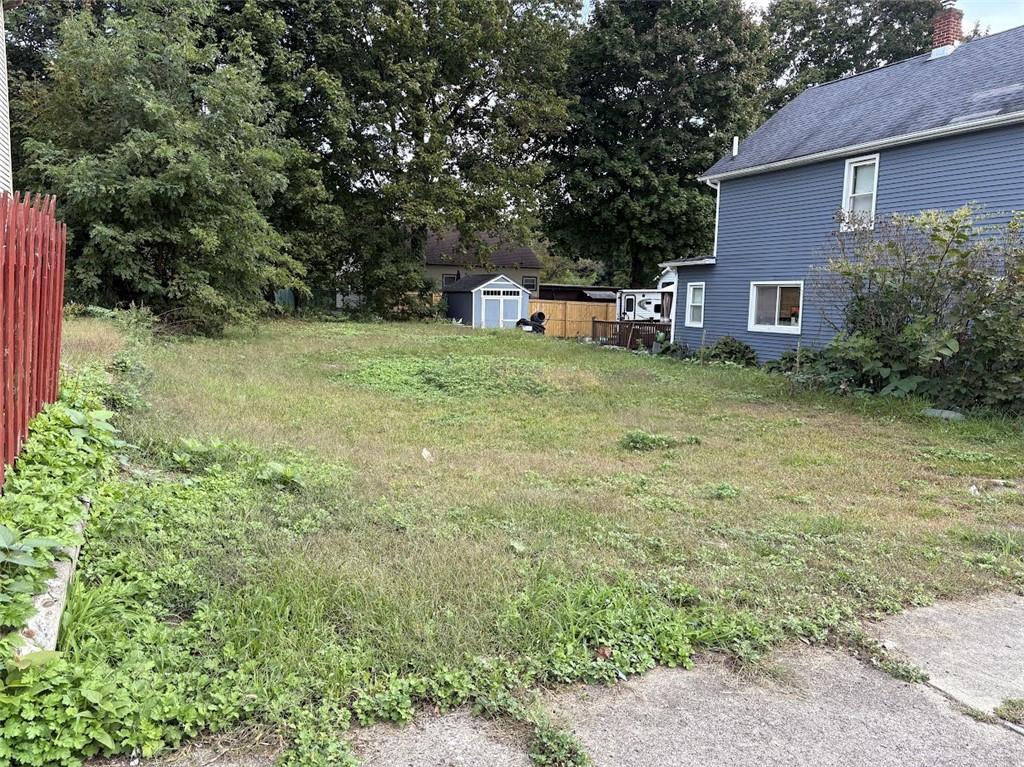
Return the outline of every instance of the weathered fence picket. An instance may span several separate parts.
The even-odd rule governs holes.
[[[3,481],[6,466],[14,461],[27,435],[29,421],[46,404],[55,400],[58,394],[58,379],[64,286],[64,266],[67,226],[57,221],[55,198],[17,194],[0,196],[0,342],[2,346],[2,389],[0,395],[0,486]]]

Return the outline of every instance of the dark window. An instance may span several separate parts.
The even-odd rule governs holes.
[[[625,305],[625,313],[633,313],[635,306],[635,301],[634,297],[630,296],[626,298]]]
[[[523,287],[532,292],[536,291],[538,286],[538,278],[534,276],[524,276],[522,279],[522,283]]]
[[[451,284],[457,281],[458,278],[456,274],[442,274],[442,287],[446,287]]]

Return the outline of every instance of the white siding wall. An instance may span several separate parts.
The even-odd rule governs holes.
[[[6,39],[2,6],[0,8],[0,51],[0,192],[12,192],[13,188],[12,177],[12,169],[8,83],[6,51]]]

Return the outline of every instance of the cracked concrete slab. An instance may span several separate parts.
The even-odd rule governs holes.
[[[407,726],[380,725],[355,731],[351,742],[364,767],[530,767],[532,763],[528,756],[524,733],[507,725],[474,717],[466,710],[440,716],[432,715],[422,716]]]
[[[872,632],[887,649],[899,651],[928,674],[930,684],[965,705],[989,713],[1007,698],[1024,698],[1024,597],[1012,595],[995,595],[964,603],[947,602],[912,610],[890,618],[873,628]]]
[[[804,765],[846,767],[964,767],[983,764],[989,767],[1020,767],[1024,758],[1024,739],[1001,726],[982,723],[960,713],[941,694],[925,686],[903,683],[842,653],[818,649],[779,655],[778,660],[788,671],[786,685],[746,681],[719,664],[705,663],[690,671],[659,669],[611,688],[583,688],[557,696],[554,708],[561,722],[578,736],[596,767],[705,767],[712,765],[763,767]]]

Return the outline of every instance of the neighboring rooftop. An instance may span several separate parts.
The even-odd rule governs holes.
[[[443,287],[443,292],[470,292],[479,287],[503,275],[495,273],[487,273],[485,274],[474,274],[466,276]]]
[[[738,155],[721,158],[702,178],[712,178],[778,163],[925,132],[986,127],[1001,119],[1024,122],[1024,26],[961,43],[950,53],[933,58],[928,53],[883,67],[810,88],[791,101],[739,145]]]
[[[440,235],[431,233],[426,243],[424,256],[426,265],[451,265],[471,267],[490,266],[501,268],[540,268],[540,261],[536,253],[528,246],[518,243],[514,243],[496,235],[488,234],[477,235],[474,242],[467,241],[464,248],[459,231],[453,231]]]

